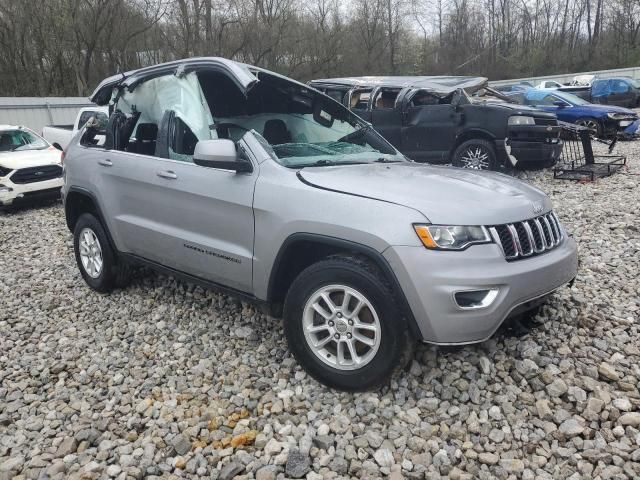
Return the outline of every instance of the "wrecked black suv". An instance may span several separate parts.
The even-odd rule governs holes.
[[[555,164],[562,150],[559,125],[555,116],[532,108],[510,103],[498,92],[493,91],[486,86],[487,79],[482,77],[359,77],[312,80],[309,84],[335,99],[372,124],[375,129],[404,154],[413,160],[434,163],[448,163],[465,168],[498,170],[506,166],[525,168],[547,167]]]

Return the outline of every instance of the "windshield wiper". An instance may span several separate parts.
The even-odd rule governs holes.
[[[315,167],[318,166],[333,166],[350,165],[354,165],[365,164],[368,162],[356,161],[336,161],[323,159],[310,163],[286,165],[288,166],[286,167],[293,168]]]
[[[400,160],[396,160],[384,158],[385,157],[380,157],[373,162],[378,163],[399,163],[402,161]]]

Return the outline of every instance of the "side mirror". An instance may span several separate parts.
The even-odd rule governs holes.
[[[560,108],[565,108],[567,106],[566,103],[560,100],[558,100],[553,102],[554,105]]]
[[[228,139],[216,139],[212,140],[201,140],[196,144],[193,159],[195,164],[203,167],[233,170],[239,173],[244,173],[254,171],[251,163],[245,159],[239,157],[237,152],[235,143]]]

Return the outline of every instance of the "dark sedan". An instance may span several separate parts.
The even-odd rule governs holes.
[[[611,105],[598,105],[590,103],[572,94],[564,92],[534,89],[530,89],[524,95],[523,103],[537,108],[541,110],[556,114],[559,120],[584,126],[590,129],[593,136],[600,137],[611,137],[622,131],[638,119],[637,113],[629,109]]]

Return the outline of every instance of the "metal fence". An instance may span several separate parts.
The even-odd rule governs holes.
[[[0,124],[20,125],[30,128],[40,134],[44,126],[53,124],[60,125],[72,125],[80,108],[93,105],[87,98],[83,97],[0,97]]]
[[[640,79],[640,67],[630,67],[628,68],[624,68],[605,70],[561,74],[523,78],[490,81],[489,86],[497,86],[518,83],[525,81],[527,81],[535,85],[546,80],[552,80],[561,83],[571,82],[575,76],[582,75],[594,75],[600,78],[606,78],[624,76],[636,79]]]

